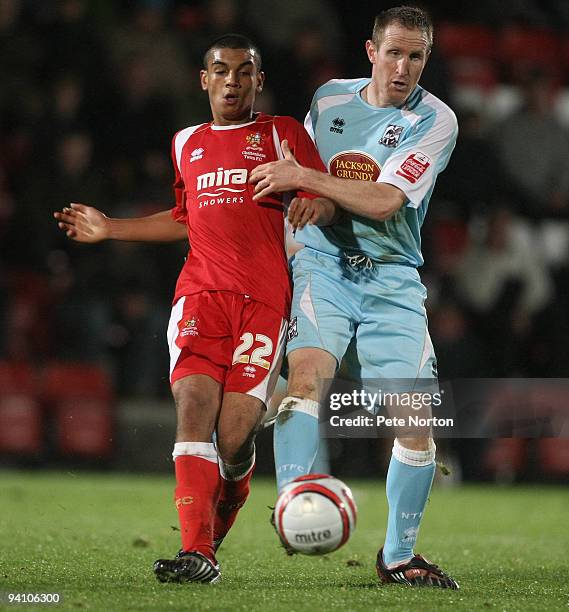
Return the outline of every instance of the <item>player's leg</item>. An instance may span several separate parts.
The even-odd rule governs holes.
[[[319,445],[318,408],[321,395],[327,391],[322,386],[332,379],[354,332],[353,317],[351,311],[352,292],[357,291],[343,277],[339,258],[316,253],[310,249],[304,248],[295,257],[293,265],[293,276],[294,290],[288,339],[287,354],[289,374],[287,395],[279,406],[274,432],[274,448],[277,485],[279,492],[285,484],[298,477],[310,473]]]
[[[319,381],[333,378],[337,365],[336,358],[324,350],[316,348],[299,348],[288,355],[289,377],[287,395],[280,403],[274,427],[274,446],[277,487],[279,492],[284,485],[298,477],[310,472],[319,448],[319,422],[318,417],[319,401],[322,391]]]
[[[250,483],[255,465],[255,437],[260,428],[265,412],[265,404],[259,399],[242,393],[228,392],[224,396],[217,428],[217,447],[219,458],[220,485],[220,494],[217,504],[214,522],[214,546],[217,550],[234,523],[241,508],[247,500],[250,490]]]
[[[388,523],[383,551],[383,559],[389,568],[409,561],[414,555],[413,549],[431,488],[435,470],[435,446],[432,439],[395,439],[387,475],[386,490],[389,507]],[[408,448],[413,445],[416,449]]]
[[[234,344],[232,363],[226,378],[224,399],[217,429],[217,444],[219,453],[220,493],[214,524],[214,542],[217,549],[233,524],[248,495],[255,462],[254,438],[266,413],[266,406],[274,390],[283,360],[287,329],[287,322],[280,313],[245,296],[235,296],[232,303]]]
[[[412,385],[418,379],[432,379],[436,377],[436,365],[434,352],[427,328],[426,315],[423,304],[427,293],[415,270],[401,266],[381,266],[375,280],[370,285],[364,307],[364,319],[357,331],[358,352],[362,379],[377,378],[402,384],[407,380]],[[435,446],[431,437],[421,435],[395,439],[387,477],[386,489],[389,511],[385,544],[378,557],[378,572],[382,580],[417,585],[427,585],[457,588],[456,583],[433,565],[415,555],[413,550],[431,488],[435,470]]]
[[[219,475],[216,450],[211,440],[221,408],[225,371],[231,360],[231,334],[221,313],[215,294],[204,293],[183,298],[173,308],[168,333],[171,361],[170,376],[177,414],[177,431],[173,454],[176,478],[175,503],[179,518],[182,546],[176,559],[156,561],[153,570],[160,581],[184,581],[215,582],[219,577],[213,546],[213,515],[219,492]]]
[[[282,375],[279,378],[274,392],[270,399],[266,414],[263,420],[263,427],[274,425],[278,411],[283,399],[287,396],[287,390],[288,382]],[[330,466],[327,440],[320,439],[318,446],[318,450],[311,469],[311,473],[326,474],[330,474]]]
[[[219,492],[219,477],[216,451],[211,441],[221,405],[222,385],[209,376],[199,374],[186,376],[174,382],[172,388],[177,410],[177,431],[173,454],[176,480],[175,503],[179,519],[182,544],[180,551],[175,559],[160,559],[154,563],[154,573],[160,581],[190,582],[216,582],[220,576],[213,548],[213,515]]]
[[[328,439],[324,438],[319,440],[318,449],[310,470],[310,473],[315,474],[330,474],[331,470],[330,463],[329,448]]]
[[[172,386],[177,412],[177,432],[173,455],[175,463],[176,482],[175,502],[179,518],[183,551],[198,551],[215,562],[213,547],[213,524],[211,519],[219,493],[219,478],[217,460],[217,453],[211,440],[220,409],[222,396],[222,385],[208,376],[192,375],[176,381]]]

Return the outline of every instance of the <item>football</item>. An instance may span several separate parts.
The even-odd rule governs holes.
[[[357,508],[350,488],[340,480],[329,475],[319,474],[313,474],[297,478],[285,486],[278,498],[275,508],[275,523],[277,531],[285,544],[296,552],[308,555],[316,555],[329,553],[338,549],[347,542],[356,525],[357,515]]]

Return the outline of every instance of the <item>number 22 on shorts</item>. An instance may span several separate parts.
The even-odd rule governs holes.
[[[234,365],[239,363],[244,364],[252,364],[266,369],[270,369],[270,362],[263,358],[273,353],[273,342],[268,336],[261,334],[254,335],[249,332],[245,332],[240,338],[241,342],[234,351],[232,363]],[[250,357],[247,353],[256,341],[263,344],[252,351]]]

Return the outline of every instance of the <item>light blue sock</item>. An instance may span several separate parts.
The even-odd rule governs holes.
[[[317,453],[310,471],[310,473],[315,474],[330,474],[330,467],[328,447],[328,441],[325,439],[320,439],[319,442]]]
[[[413,550],[426,504],[431,488],[435,470],[435,447],[433,442],[430,449],[426,451],[413,451],[402,447],[396,439],[388,471],[386,488],[389,510],[388,524],[383,553],[384,562],[388,565],[405,561],[411,558],[414,554]]]
[[[275,465],[278,491],[280,492],[285,484],[298,477],[310,473],[318,449],[319,441],[318,402],[294,397],[285,397],[281,402],[274,427],[274,447]]]

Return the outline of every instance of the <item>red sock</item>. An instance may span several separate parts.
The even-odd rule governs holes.
[[[220,476],[220,495],[217,504],[214,522],[213,539],[216,540],[225,537],[234,523],[241,507],[245,504],[250,491],[250,483],[254,469],[254,465],[245,476],[239,480],[228,480]]]
[[[181,531],[182,547],[183,551],[197,551],[203,554],[211,560],[215,562],[215,557],[212,544],[213,538],[213,516],[219,494],[220,477],[217,464],[201,457],[192,455],[182,455],[175,458],[176,487],[175,492],[175,502],[178,513]]]

